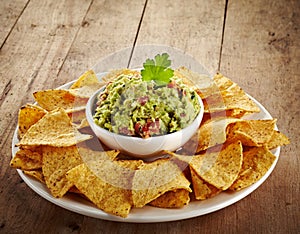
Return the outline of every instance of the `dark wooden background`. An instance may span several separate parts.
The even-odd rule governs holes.
[[[300,53],[299,27],[300,23],[300,1],[249,0],[190,0],[186,1],[178,0],[111,0],[58,0],[0,0],[0,18],[1,22],[0,39],[0,157],[0,233],[173,233],[299,233],[300,227],[299,197],[300,159],[299,135]],[[27,102],[33,102],[32,93],[37,90],[57,87],[76,78],[100,59],[118,50],[144,44],[163,44],[178,48],[189,54],[206,66],[210,73],[219,71],[233,80],[265,106],[274,118],[278,118],[278,128],[291,138],[291,144],[282,148],[279,161],[274,171],[264,184],[251,194],[235,204],[214,213],[186,220],[165,223],[143,224],[117,223],[88,217],[65,210],[45,200],[30,189],[21,179],[15,170],[9,167],[12,137],[16,127],[18,109]]]

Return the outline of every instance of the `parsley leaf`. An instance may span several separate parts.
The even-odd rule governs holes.
[[[170,78],[174,76],[173,75],[174,71],[170,68],[168,67],[171,65],[171,61],[169,60],[169,56],[167,53],[160,54],[157,54],[154,59],[147,59],[145,63],[143,63],[144,70],[141,70],[142,80],[147,81],[149,81],[154,80],[159,86],[168,84],[170,82]]]

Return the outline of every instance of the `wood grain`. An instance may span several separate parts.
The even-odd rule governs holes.
[[[277,121],[279,130],[288,135],[291,140],[291,144],[282,148],[279,162],[271,176],[259,189],[241,202],[245,207],[249,207],[239,219],[238,228],[246,225],[251,232],[284,233],[288,230],[292,233],[300,230],[296,220],[300,217],[299,206],[299,181],[300,177],[299,166],[300,159],[299,150],[300,133],[299,129],[300,85],[299,53],[300,43],[299,36],[300,12],[294,10],[300,7],[299,1],[274,1],[264,0],[262,1],[229,1],[227,14],[221,65],[221,72],[240,84],[247,92],[261,102]]]
[[[0,179],[0,233],[152,233],[295,233],[299,233],[299,188],[299,152],[299,85],[299,54],[300,42],[298,38],[300,21],[299,1],[274,1],[268,0],[254,1],[216,1],[192,0],[188,1],[170,0],[109,1],[101,0],[63,0],[57,1],[19,0],[17,1],[1,1],[0,17],[3,22],[0,37],[2,45],[0,52]],[[10,168],[12,134],[16,128],[17,114],[20,105],[33,101],[32,92],[39,89],[54,88],[76,78],[101,58],[119,50],[133,46],[136,38],[136,45],[151,44],[162,44],[177,48],[190,55],[207,67],[210,73],[215,73],[220,66],[220,71],[238,83],[250,94],[263,104],[278,121],[278,128],[291,138],[292,144],[282,148],[280,159],[274,171],[264,184],[249,196],[229,207],[207,215],[190,219],[172,222],[147,224],[119,223],[92,218],[68,211],[49,202],[35,193],[21,180],[15,169]],[[223,42],[222,38],[224,14],[228,2],[227,8]],[[129,53],[123,53],[127,65]]]
[[[163,1],[155,0],[148,2],[139,34],[137,40],[137,45],[149,44],[166,45],[179,49],[190,55],[207,69],[209,73],[213,74],[218,70],[219,55],[221,43],[223,20],[225,2],[221,1],[182,1],[178,0],[172,1]]]
[[[26,8],[28,1],[26,0],[17,0],[15,1],[1,1],[0,6],[0,20],[1,24],[0,33],[0,48],[2,48],[6,40],[13,29],[18,20],[20,15],[21,15],[23,10]]]

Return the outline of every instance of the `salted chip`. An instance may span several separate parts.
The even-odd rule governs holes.
[[[197,92],[202,99],[205,98],[213,93],[217,93],[219,90],[218,88],[210,77],[206,75],[197,73],[192,71],[185,67],[178,67],[180,68],[174,70],[174,76],[182,79],[183,82],[187,85],[197,90]]]
[[[219,90],[218,92],[212,92],[210,96],[205,97],[205,102],[209,104],[205,106],[205,112],[211,112],[209,113],[227,110],[235,110],[244,111],[244,113],[255,113],[260,112],[260,108],[256,104],[238,85],[228,78],[223,76],[223,75],[218,73],[214,76],[213,80],[217,86]]]
[[[100,151],[91,150],[91,149],[84,147],[79,147],[79,145],[77,145],[78,151],[81,156],[82,160],[87,163],[89,161],[106,160],[110,160],[112,161],[116,159],[120,152],[118,150]]]
[[[228,127],[228,136],[229,141],[235,141],[240,140],[244,146],[261,146],[267,144],[270,140],[273,134],[275,126],[276,120],[277,119],[269,119],[267,120],[244,120],[239,122],[231,123]]]
[[[47,112],[47,111],[40,107],[35,105],[30,104],[26,104],[26,105],[21,107],[18,114],[18,133],[20,138],[22,138],[28,129],[43,117]]]
[[[84,98],[78,97],[73,93],[69,90],[63,89],[50,89],[48,90],[38,91],[33,93],[33,95],[37,103],[43,108],[48,111],[51,111],[56,109],[57,108],[61,108],[65,109],[67,113],[69,113],[78,111],[83,110],[85,109],[88,98]]]
[[[193,169],[194,168],[190,168],[192,183],[193,187],[193,191],[195,195],[196,200],[204,200],[212,197],[220,193],[222,190],[217,188],[214,186],[204,181]]]
[[[133,203],[135,207],[142,207],[149,203],[160,196],[169,191],[172,191],[178,189],[184,189],[191,192],[190,183],[186,178],[181,171],[178,166],[168,159],[159,159],[149,163],[145,163],[140,166],[138,171],[137,169],[133,178],[132,191],[132,195]]]
[[[72,183],[91,201],[100,209],[108,213],[122,217],[127,217],[131,209],[132,205],[130,190],[126,188],[113,185],[110,181],[118,181],[118,183],[124,184],[128,182],[128,178],[119,176],[118,173],[111,173],[111,168],[104,167],[102,163],[104,163],[109,160],[103,160],[101,161],[94,161],[94,163],[90,162],[89,165],[85,164],[82,164],[68,171],[67,176],[68,180]],[[101,175],[105,175],[105,178],[102,178]],[[106,170],[106,174],[102,173]]]
[[[214,146],[226,142],[228,130],[227,128],[229,124],[240,121],[242,119],[221,117],[219,118],[212,119],[203,124],[198,130],[196,134],[188,143],[183,146],[183,149],[186,149],[195,148],[195,144],[197,147],[195,150],[196,153]]]
[[[113,80],[119,76],[123,74],[124,75],[130,75],[134,77],[141,77],[141,75],[139,71],[127,69],[125,68],[123,69],[116,69],[111,71],[101,78],[102,81],[107,83],[108,82],[112,81]]]
[[[27,156],[34,153],[25,149],[19,149],[16,153],[14,157],[12,159],[10,163],[10,166],[17,169],[25,170],[29,171],[30,170],[34,170],[42,168],[42,162],[40,157],[39,159],[36,155],[36,159],[34,156]]]
[[[243,160],[242,145],[240,141],[227,145],[219,152],[212,152],[194,156],[193,159],[190,163],[190,167],[196,172],[198,176],[208,183],[214,186],[219,189],[224,190],[228,189],[237,178],[242,165]]]
[[[44,146],[43,149],[43,162],[42,169],[46,184],[50,191],[53,196],[58,198],[63,196],[73,185],[73,183],[66,179],[66,173],[71,169],[81,164],[82,162],[81,156],[78,151],[77,146],[62,147],[58,147]]]
[[[165,208],[181,208],[189,203],[190,199],[189,194],[190,192],[185,189],[176,189],[178,190],[169,191],[165,193],[149,203],[149,205],[156,207]]]
[[[232,190],[239,190],[247,187],[253,184],[262,178],[270,168],[277,157],[271,153],[267,148],[268,147],[254,147],[243,153],[243,164],[240,172],[238,177],[235,182],[231,185],[229,189]]]
[[[285,145],[290,144],[290,141],[288,137],[282,133],[278,131],[274,130],[270,139],[267,143],[267,146],[269,150],[277,148],[278,146],[282,146]]]
[[[44,176],[41,169],[36,169],[38,170],[23,170],[23,173],[32,177],[44,184],[45,184],[45,181]]]
[[[46,145],[60,147],[69,146],[74,145],[80,142],[90,139],[93,136],[89,135],[81,134],[72,124],[70,119],[67,114],[62,108],[49,112],[40,120],[36,124],[32,125],[28,131],[25,134],[21,140],[16,146],[31,146]]]
[[[79,88],[86,86],[90,86],[97,85],[100,83],[94,71],[92,70],[88,70],[83,74],[71,85],[70,89],[74,89]]]

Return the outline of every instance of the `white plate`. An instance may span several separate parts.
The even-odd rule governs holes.
[[[212,198],[202,201],[195,201],[191,202],[183,208],[179,209],[165,209],[148,206],[141,208],[133,208],[127,218],[122,218],[108,214],[102,211],[90,202],[76,195],[70,194],[58,199],[53,197],[46,186],[33,178],[24,174],[21,170],[17,170],[19,174],[26,184],[37,193],[44,198],[53,203],[68,210],[84,215],[105,220],[124,222],[143,223],[162,222],[180,220],[199,216],[219,210],[237,202],[251,193],[261,185],[269,176],[277,163],[280,152],[280,146],[271,152],[276,156],[276,159],[271,167],[265,175],[256,183],[246,188],[236,192],[223,192]],[[271,119],[272,117],[268,111],[257,101],[253,97],[249,96],[260,108],[261,112],[257,114],[251,115],[251,119]],[[17,129],[16,127],[12,142],[12,155],[16,154],[18,148],[14,146],[18,143],[17,133]],[[74,81],[66,84],[58,88],[69,88]]]

